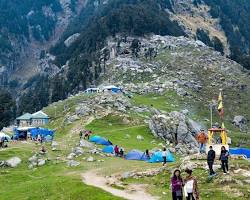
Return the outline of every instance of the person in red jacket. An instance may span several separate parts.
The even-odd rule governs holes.
[[[115,144],[114,151],[116,156],[119,156],[119,147],[116,145]]]

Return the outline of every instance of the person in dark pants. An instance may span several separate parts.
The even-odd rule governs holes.
[[[167,162],[167,151],[165,147],[164,146],[162,153],[163,162],[163,166],[165,166]]]
[[[213,166],[215,158],[215,152],[212,147],[212,146],[209,147],[210,151],[209,149],[207,156],[207,161],[209,168],[209,175],[214,175],[215,173],[213,169]]]
[[[183,191],[182,193],[183,180],[181,176],[181,173],[179,169],[175,169],[173,175],[171,179],[171,183],[172,197],[173,200],[183,200]]]
[[[229,173],[228,170],[229,172],[228,162],[229,154],[228,150],[226,150],[225,146],[222,146],[221,148],[221,152],[219,160],[221,160],[221,163],[224,174]]]

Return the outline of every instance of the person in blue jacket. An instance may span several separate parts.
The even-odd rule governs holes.
[[[221,153],[219,159],[221,162],[222,167],[224,174],[229,173],[228,170],[229,172],[228,161],[229,157],[229,153],[228,150],[226,150],[225,146],[222,146],[221,149]]]

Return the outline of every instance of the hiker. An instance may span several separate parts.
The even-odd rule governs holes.
[[[167,151],[165,147],[164,146],[162,153],[163,162],[163,166],[166,164],[167,160]]]
[[[119,156],[119,148],[116,144],[114,148],[115,156]]]
[[[181,173],[179,169],[175,169],[173,175],[171,179],[171,183],[172,197],[173,200],[183,200],[183,194],[182,190],[183,182],[181,175]]]
[[[187,174],[186,178],[184,180],[184,189],[186,200],[199,200],[199,195],[198,191],[197,180],[196,178],[192,176],[192,170],[190,169],[186,169],[185,171]]]
[[[46,151],[45,146],[42,146],[40,151],[40,155],[41,153],[42,155],[46,154]]]
[[[221,149],[221,153],[219,159],[220,161],[221,159],[221,163],[224,174],[229,173],[228,170],[229,172],[228,167],[228,162],[229,154],[228,150],[226,150],[225,146],[222,146]]]
[[[215,174],[215,172],[213,170],[213,166],[215,158],[215,152],[212,147],[211,145],[209,148],[209,149],[207,157],[207,161],[209,169],[209,174],[210,176]]]
[[[119,153],[120,157],[124,157],[124,152],[123,148],[120,148],[120,149]]]
[[[86,139],[89,140],[90,136],[92,133],[92,131],[85,131],[84,139],[88,138]]]
[[[151,159],[150,158],[149,150],[147,148],[145,152],[147,159]]]
[[[81,130],[79,134],[80,141],[82,139],[83,135],[83,131]]]
[[[202,153],[200,154],[205,153],[205,145],[207,141],[207,137],[203,129],[201,129],[201,130],[197,137],[197,140],[199,144],[200,148],[200,153]]]

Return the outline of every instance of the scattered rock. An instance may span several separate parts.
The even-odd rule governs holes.
[[[137,140],[141,140],[140,141],[144,140],[144,137],[140,135],[137,135]]]
[[[84,152],[82,148],[80,147],[76,147],[74,148],[72,153],[73,153],[78,156],[82,155]]]
[[[69,167],[74,167],[80,165],[80,162],[73,160],[69,160],[67,164]]]
[[[94,162],[94,158],[91,156],[87,158],[87,162]]]
[[[18,166],[21,162],[22,160],[18,157],[13,157],[11,158],[7,160],[6,159],[5,165],[6,163],[6,166],[14,168]]]

